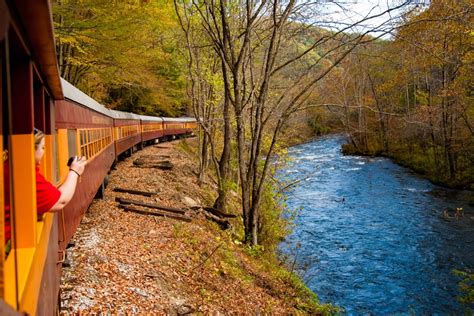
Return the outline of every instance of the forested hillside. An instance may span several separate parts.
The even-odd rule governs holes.
[[[337,119],[350,137],[350,143],[343,149],[348,153],[387,155],[425,175],[435,182],[457,187],[474,188],[474,129],[473,68],[474,64],[473,41],[474,37],[472,19],[473,7],[470,1],[432,0],[428,9],[415,11],[405,16],[403,25],[394,29],[389,40],[377,41],[360,46],[347,57],[338,69],[331,72],[319,88],[321,104],[327,104],[314,110],[312,124],[319,127],[329,122],[327,118]]]
[[[169,1],[93,1],[59,0],[53,2],[56,42],[61,76],[87,93],[111,107],[119,110],[130,111],[141,114],[177,116],[187,113],[189,103],[185,93],[186,71],[179,30],[172,5]]]

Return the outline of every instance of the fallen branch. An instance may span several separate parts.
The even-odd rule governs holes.
[[[160,211],[152,211],[144,209],[131,205],[125,205],[121,204],[118,206],[126,211],[128,211],[140,214],[147,215],[164,216],[162,217],[169,218],[179,220],[187,222],[191,222],[192,220],[193,219],[187,216],[168,213]]]
[[[213,214],[214,215],[225,218],[236,218],[237,216],[238,215],[232,214],[230,214],[222,212],[214,208],[210,207],[196,206],[192,206],[191,209],[196,210],[202,209]]]
[[[134,159],[133,165],[142,168],[155,168],[167,170],[171,169],[175,166],[168,160],[159,160],[153,157],[143,157],[135,160]]]
[[[174,165],[170,162],[166,162],[162,163],[147,164],[141,165],[135,165],[135,167],[142,168],[153,168],[165,170],[169,170],[173,169]]]
[[[150,208],[158,209],[180,214],[185,214],[185,210],[161,205],[153,203],[150,203],[144,202],[118,197],[117,196],[114,200],[124,205],[128,205],[132,204],[133,205],[144,206]]]
[[[199,264],[190,270],[192,271],[196,270],[196,269],[205,264],[205,263],[217,250],[221,245],[222,244],[219,244],[200,264]]]
[[[118,192],[134,194],[139,195],[147,196],[149,197],[157,194],[157,192],[149,192],[136,190],[130,189],[128,189],[116,187],[116,188],[113,189],[113,191]]]
[[[160,276],[155,274],[147,273],[143,275],[146,277],[153,278],[159,278]]]
[[[229,221],[221,218],[211,213],[204,210],[203,209],[205,217],[217,223],[221,228],[225,230],[231,227],[231,225]]]

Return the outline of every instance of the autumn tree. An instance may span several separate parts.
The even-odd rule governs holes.
[[[352,52],[342,66],[342,73],[352,72],[350,76],[345,76],[342,81],[326,81],[325,86],[333,84],[340,85],[347,80],[344,87],[360,87],[349,94],[354,97],[358,92],[363,94],[358,105],[352,101],[345,105],[347,111],[339,114],[349,129],[353,148],[346,147],[349,152],[372,153],[382,152],[393,157],[419,171],[427,174],[435,181],[457,186],[470,186],[474,181],[473,158],[474,140],[472,132],[474,106],[471,94],[472,80],[473,56],[472,45],[472,24],[468,18],[472,15],[473,5],[466,1],[454,1],[442,0],[431,2],[429,7],[414,10],[404,16],[404,21],[391,33],[392,37],[382,42],[375,42],[366,47],[360,47]],[[357,124],[361,127],[360,121],[366,122],[364,132],[366,145],[360,147],[361,128],[353,129]],[[335,93],[340,98],[347,96],[347,89],[338,89]]]
[[[201,23],[196,25],[207,38],[204,44],[212,45],[215,58],[219,60],[221,65],[220,75],[224,86],[224,100],[228,100],[234,115],[223,115],[223,119],[230,121],[228,126],[236,128],[232,133],[238,160],[238,171],[246,242],[255,245],[259,243],[259,231],[262,226],[260,212],[262,194],[267,184],[266,180],[269,174],[272,156],[277,149],[277,140],[289,117],[304,107],[312,96],[314,87],[354,49],[363,43],[374,40],[366,35],[369,31],[354,35],[343,33],[355,25],[347,26],[339,31],[312,32],[313,37],[301,42],[302,35],[307,34],[312,27],[298,20],[299,16],[308,18],[308,12],[317,12],[320,4],[315,2],[279,1],[181,1],[175,0],[178,14],[198,17]]]
[[[424,113],[430,127],[431,141],[435,163],[439,162],[447,178],[455,181],[459,171],[464,171],[472,162],[472,155],[464,150],[473,146],[472,121],[473,101],[469,91],[472,77],[467,74],[472,72],[473,60],[472,39],[472,24],[470,20],[474,6],[468,1],[433,0],[428,10],[410,18],[397,34],[397,46],[412,53],[412,58],[407,60],[404,66],[412,68],[413,99],[417,102],[413,109],[414,113]]]
[[[180,25],[185,37],[188,55],[188,95],[191,101],[194,115],[198,120],[200,130],[198,134],[199,138],[199,181],[202,182],[210,159],[214,165],[217,174],[218,190],[220,193],[224,190],[226,175],[228,169],[224,162],[228,162],[230,153],[228,147],[224,149],[220,159],[217,157],[217,146],[220,142],[216,141],[217,135],[216,131],[221,130],[223,126],[219,114],[224,106],[224,113],[228,112],[228,101],[223,101],[225,99],[222,82],[219,75],[220,68],[220,64],[218,60],[214,58],[213,50],[210,44],[204,44],[206,40],[201,32],[196,28],[195,24],[200,22],[195,17],[186,10],[180,12],[175,1],[175,7]],[[215,202],[217,210],[225,208],[221,204],[225,198],[225,194],[219,194],[220,200]],[[224,131],[229,131],[228,120],[224,129]],[[230,137],[224,132],[224,138]],[[223,142],[225,145],[229,142]]]
[[[146,114],[158,114],[179,115],[186,112],[187,100],[185,93],[185,67],[184,56],[180,51],[180,39],[172,5],[165,1],[94,1],[58,0],[53,2],[54,21],[59,65],[61,76],[89,94],[114,108]]]

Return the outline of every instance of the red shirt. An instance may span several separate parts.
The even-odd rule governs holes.
[[[37,206],[37,214],[41,215],[50,210],[54,206],[61,196],[61,192],[41,175],[39,171],[39,167],[37,164],[36,169],[36,184]]]
[[[40,174],[39,170],[39,166],[36,166],[36,182],[37,204],[37,214],[41,215],[50,210],[54,206],[61,196],[61,192],[49,182]],[[5,220],[4,224],[5,242],[11,239],[10,207],[10,195],[9,170],[8,161],[4,161],[4,210]]]

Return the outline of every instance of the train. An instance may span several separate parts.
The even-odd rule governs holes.
[[[5,255],[0,257],[0,315],[13,315],[23,313],[34,315],[53,315],[58,313],[60,275],[66,254],[65,250],[93,198],[103,196],[109,170],[121,157],[128,156],[147,145],[166,140],[193,135],[198,125],[194,117],[173,118],[141,115],[113,110],[107,108],[60,77],[56,56],[51,6],[49,0],[0,0],[0,109],[2,113],[0,143],[3,159],[0,176],[5,181],[0,181],[0,226],[5,227],[8,220],[11,227],[11,240],[5,240],[4,229],[0,229],[0,251]],[[87,157],[88,164],[72,200],[61,212],[48,212],[38,217],[36,210],[36,193],[34,147],[34,128],[45,132],[45,154],[40,166],[41,173],[52,183],[59,186],[68,174],[67,160],[74,155]]]

